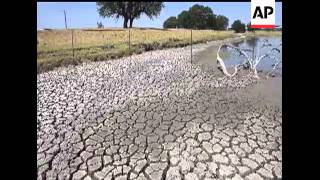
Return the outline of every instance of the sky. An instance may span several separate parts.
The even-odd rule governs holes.
[[[37,2],[37,29],[49,28],[56,29],[61,29],[65,28],[63,10],[66,10],[67,18],[68,28],[93,28],[97,27],[97,22],[102,22],[105,28],[108,27],[123,27],[123,19],[119,18],[118,20],[111,18],[104,18],[100,17],[97,11],[97,7],[95,2]],[[208,6],[212,9],[214,14],[220,14],[229,18],[229,28],[235,20],[239,19],[246,24],[250,22],[250,2],[164,2],[165,6],[158,17],[152,20],[143,15],[132,23],[134,27],[149,27],[162,28],[165,20],[171,16],[176,16],[184,10],[188,10],[193,4],[198,4]],[[276,20],[276,25],[282,25],[282,2],[276,2],[276,10],[275,14]]]

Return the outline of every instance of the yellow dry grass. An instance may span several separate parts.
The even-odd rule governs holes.
[[[108,44],[127,44],[129,37],[129,29],[118,29],[92,30],[88,30],[74,30],[74,48],[80,48],[93,47],[100,46]],[[190,30],[180,29],[157,30],[149,29],[145,30],[137,29],[131,29],[131,42],[134,44],[142,43],[165,42],[172,38],[186,41],[190,40]],[[71,49],[72,39],[71,30],[53,30],[49,31],[42,31],[38,32],[38,52],[52,51],[57,50],[67,49]],[[227,31],[196,30],[193,30],[193,41],[206,40],[211,40],[222,39],[230,36],[234,33]]]
[[[75,58],[72,58],[72,35],[71,30],[60,30],[38,31],[37,35],[38,41],[37,50],[38,56],[37,60],[38,64],[38,72],[46,71],[62,65],[77,64],[86,61],[106,60],[128,55],[134,53],[139,53],[149,50],[185,46],[190,44],[190,30],[182,29],[161,29],[139,28],[134,28],[130,30],[131,47],[130,52],[128,51],[129,29],[113,28],[111,29],[79,29],[73,30],[73,40],[75,51]],[[198,30],[193,30],[193,43],[198,43],[208,41],[225,39],[236,35],[232,32],[228,31]]]
[[[257,30],[259,31],[251,32],[250,32],[245,33],[249,36],[255,36],[253,35],[258,36],[282,36],[282,31],[277,31],[269,30],[271,31],[261,30]]]

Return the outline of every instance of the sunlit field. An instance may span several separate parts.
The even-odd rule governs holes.
[[[72,30],[56,30],[38,31],[37,36],[38,36],[37,55],[38,73],[41,72],[51,70],[55,67],[72,64],[78,64],[84,62],[92,61],[109,60],[129,55],[135,53],[139,53],[150,50],[174,47],[181,47],[189,45],[191,42],[191,31],[184,29],[153,29],[135,28],[130,30],[130,52],[129,49],[129,29],[91,29],[73,30],[74,59],[73,57],[72,46]],[[193,43],[199,43],[209,41],[227,39],[236,35],[231,31],[196,30],[193,30],[192,35]]]

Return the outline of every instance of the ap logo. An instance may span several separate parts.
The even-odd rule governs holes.
[[[275,0],[251,0],[251,28],[275,28]]]

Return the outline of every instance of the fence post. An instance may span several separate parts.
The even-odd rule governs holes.
[[[66,12],[64,9],[64,13],[65,23],[65,28],[68,29],[67,25]]]
[[[254,60],[255,58],[255,46],[253,46],[252,57]],[[255,31],[253,31],[254,37],[253,36],[254,41],[256,36],[255,35]]]
[[[191,64],[192,62],[192,42],[193,44],[192,39],[192,28],[191,31]]]
[[[129,46],[128,44],[129,48],[129,53],[130,55],[131,45],[131,34],[130,30],[131,28],[129,26]]]
[[[74,47],[73,36],[73,32],[74,30],[73,29],[71,30],[72,34],[72,48],[73,58],[74,60]]]

